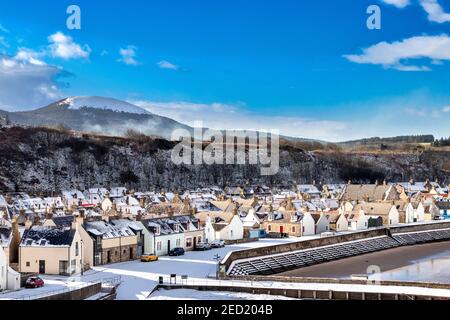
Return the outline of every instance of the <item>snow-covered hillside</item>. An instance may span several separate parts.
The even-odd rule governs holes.
[[[71,97],[64,100],[59,103],[59,105],[69,106],[68,107],[73,110],[78,110],[84,108],[91,108],[107,110],[111,110],[117,112],[122,112],[138,114],[151,114],[151,113],[142,108],[134,105],[127,102],[111,98],[92,96],[87,96],[83,97],[79,96],[80,97]]]

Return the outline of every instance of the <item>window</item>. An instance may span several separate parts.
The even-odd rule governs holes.
[[[191,248],[193,244],[192,239],[193,238],[186,238],[186,246],[187,248]]]
[[[26,267],[30,267],[30,262],[26,262]]]
[[[197,241],[198,243],[202,242],[202,236],[198,236]]]
[[[292,233],[295,233],[296,231],[296,229],[294,225],[292,228]]]
[[[162,245],[162,244],[159,240],[157,243],[157,250],[160,251],[161,251]]]
[[[75,251],[75,256],[78,256],[79,254],[79,244],[80,243],[76,242]]]
[[[176,246],[179,247],[181,246],[181,239],[177,239],[176,242]]]
[[[271,232],[272,230],[272,226],[270,225],[268,225],[268,231]]]

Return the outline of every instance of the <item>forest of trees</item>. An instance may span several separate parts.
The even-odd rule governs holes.
[[[439,139],[434,142],[433,146],[438,147],[446,147],[450,146],[450,137],[446,138],[443,138]]]
[[[350,144],[355,144],[366,145],[384,143],[434,143],[435,139],[434,135],[408,135],[406,136],[402,136],[383,138],[377,137],[345,142],[341,144],[345,144],[343,145]]]

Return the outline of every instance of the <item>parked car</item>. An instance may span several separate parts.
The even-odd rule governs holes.
[[[40,277],[31,277],[27,279],[25,286],[27,288],[36,288],[43,287],[45,283],[44,282]]]
[[[159,260],[158,256],[151,254],[145,254],[140,257],[141,262],[154,262]]]
[[[210,243],[211,248],[221,248],[225,247],[225,241],[223,240],[215,240]]]
[[[201,242],[197,244],[195,248],[196,251],[206,251],[211,249],[211,248],[210,244],[209,244],[205,242]]]
[[[185,250],[182,248],[175,248],[171,250],[170,249],[169,256],[181,256],[185,254]]]

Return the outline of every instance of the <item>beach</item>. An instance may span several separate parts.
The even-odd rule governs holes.
[[[371,266],[377,266],[382,274],[377,275],[382,280],[421,281],[431,282],[450,283],[450,242],[442,242],[405,247],[402,247],[340,260],[285,272],[277,275],[284,276],[309,277],[340,278],[351,278],[352,275],[363,275],[368,274]]]

